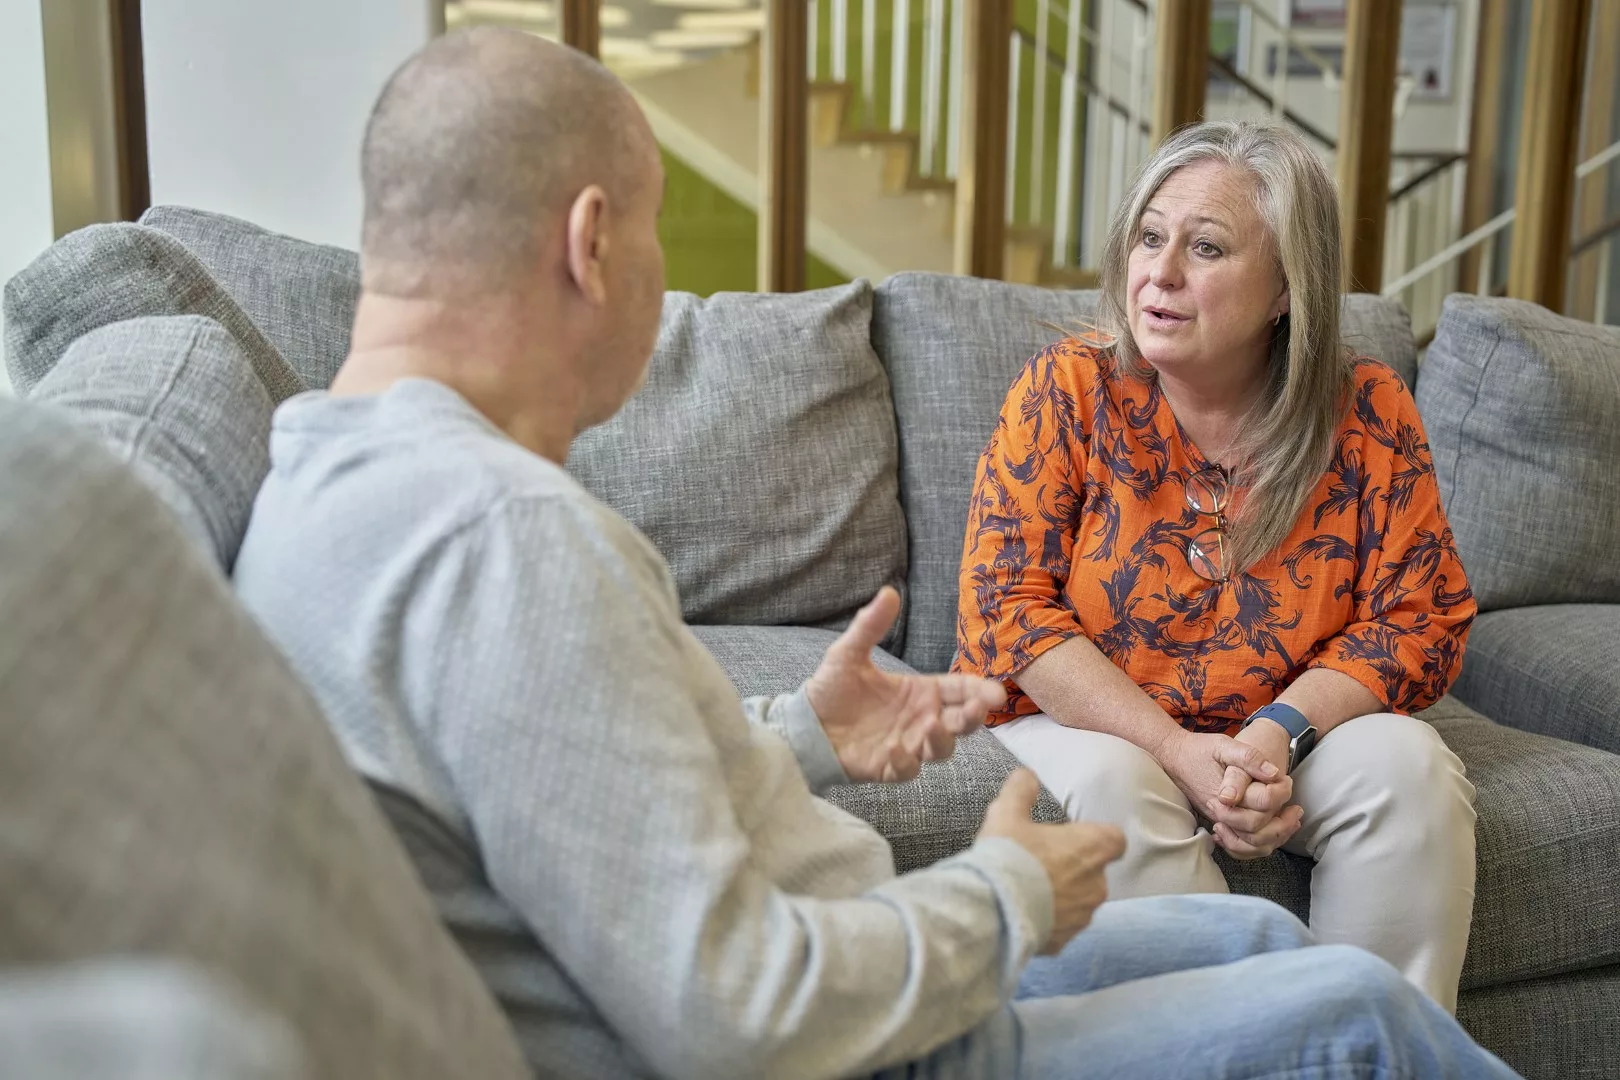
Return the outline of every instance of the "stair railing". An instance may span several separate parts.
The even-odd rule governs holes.
[[[1427,157],[1403,156],[1392,161],[1392,184],[1386,221],[1383,279],[1397,279],[1406,268],[1419,264],[1450,245],[1456,237],[1461,223],[1467,155],[1449,151]],[[1449,270],[1417,279],[1395,294],[1386,289],[1384,295],[1397,295],[1405,307],[1420,338],[1437,323],[1444,297],[1458,287],[1457,267],[1453,264]]]
[[[1465,254],[1511,226],[1516,216],[1515,209],[1509,208],[1483,225],[1440,250],[1385,286],[1381,294],[1391,298],[1443,271],[1455,272],[1453,264]],[[1585,178],[1620,159],[1620,139],[1576,166],[1575,175],[1577,180]],[[1490,296],[1494,279],[1494,244],[1485,246],[1480,263],[1479,276],[1472,291]],[[1610,222],[1571,246],[1571,260],[1620,230],[1620,222]],[[1433,329],[1431,324],[1417,334],[1419,341],[1432,335]],[[1601,310],[1596,322],[1604,322],[1607,312]],[[1414,327],[1425,326],[1416,317],[1414,312]]]

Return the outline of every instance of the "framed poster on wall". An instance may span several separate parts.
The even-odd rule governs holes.
[[[1422,3],[1417,0],[1409,0],[1403,5],[1398,60],[1399,75],[1415,80],[1411,98],[1423,100],[1450,99],[1457,24],[1457,8],[1452,3]]]
[[[1346,0],[1292,0],[1290,11],[1291,25],[1296,28],[1325,29],[1341,29],[1345,26],[1346,8]]]

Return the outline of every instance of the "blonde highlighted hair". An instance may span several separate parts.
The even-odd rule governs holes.
[[[1246,419],[1232,447],[1236,482],[1247,489],[1238,516],[1229,526],[1229,574],[1243,573],[1284,541],[1331,460],[1333,438],[1347,408],[1354,360],[1340,342],[1340,221],[1335,186],[1323,163],[1293,129],[1272,123],[1217,121],[1189,125],[1173,133],[1145,162],[1112,219],[1103,255],[1098,325],[1125,369],[1148,379],[1157,377],[1142,357],[1130,329],[1126,296],[1128,258],[1140,238],[1142,214],[1161,185],[1177,169],[1213,160],[1252,176],[1258,213],[1266,225],[1278,270],[1290,290],[1290,307],[1272,335],[1266,392]]]

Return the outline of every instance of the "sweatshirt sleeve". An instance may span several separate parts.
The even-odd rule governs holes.
[[[1362,375],[1353,408],[1363,432],[1359,460],[1339,454],[1342,468],[1361,473],[1356,550],[1355,611],[1351,622],[1320,645],[1308,667],[1334,669],[1357,680],[1387,708],[1408,714],[1432,705],[1444,695],[1460,668],[1468,632],[1477,610],[1441,502],[1430,452],[1412,396],[1393,374]]]
[[[829,899],[785,892],[759,869],[734,800],[725,755],[755,737],[729,684],[699,680],[669,573],[639,533],[581,497],[508,502],[439,551],[419,596],[435,609],[410,617],[427,634],[441,700],[430,742],[480,851],[491,883],[616,1031],[643,1058],[674,1077],[767,1076],[788,1080],[862,1074],[921,1056],[979,1023],[1012,997],[1023,966],[1049,935],[1053,901],[1045,871],[1027,850],[1007,840],[984,841],[959,856],[849,898]],[[796,771],[787,780],[782,797],[812,798]],[[796,706],[791,695],[769,706],[791,728]]]
[[[792,750],[811,790],[819,795],[829,787],[850,782],[803,687],[799,691],[774,697],[751,697],[743,701],[744,714],[751,724],[771,730],[784,739]]]
[[[992,436],[980,458],[968,514],[959,582],[958,667],[989,678],[1011,678],[1049,649],[1084,631],[1062,596],[1073,556],[1074,531],[1084,501],[1084,451],[1076,420],[1076,396],[1062,377],[1062,360],[1076,344],[1068,341],[1048,348],[1028,363],[1009,390]]]

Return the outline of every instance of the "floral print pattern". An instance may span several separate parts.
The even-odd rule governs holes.
[[[956,669],[1004,680],[1010,699],[991,724],[1040,711],[1016,686],[1016,674],[1047,650],[1082,633],[1184,727],[1232,733],[1246,715],[1271,701],[1305,670],[1324,666],[1354,677],[1392,711],[1415,712],[1442,697],[1457,672],[1476,607],[1441,507],[1428,446],[1411,395],[1393,371],[1373,359],[1357,360],[1350,406],[1335,438],[1331,463],[1284,543],[1248,571],[1225,582],[1206,582],[1188,564],[1188,542],[1215,521],[1187,504],[1188,478],[1212,466],[1183,434],[1156,383],[1119,370],[1108,349],[1069,338],[1033,357],[1013,385],[979,465],[968,518],[960,582]]]

